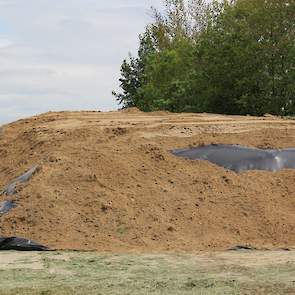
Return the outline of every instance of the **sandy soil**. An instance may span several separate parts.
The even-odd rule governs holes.
[[[285,170],[275,173],[254,171],[237,174],[204,161],[191,161],[175,157],[169,153],[171,149],[212,143],[241,144],[246,146],[282,148],[295,147],[295,121],[269,116],[263,118],[204,114],[173,114],[162,112],[145,114],[133,109],[128,111],[103,113],[97,112],[72,112],[48,113],[3,126],[0,138],[0,189],[16,177],[35,165],[40,165],[41,169],[28,183],[19,187],[17,195],[9,198],[17,201],[17,207],[7,214],[0,217],[0,235],[8,236],[15,235],[33,239],[53,248],[110,251],[188,251],[225,249],[240,244],[252,245],[259,248],[295,247],[295,170]],[[1,196],[0,201],[8,198]]]

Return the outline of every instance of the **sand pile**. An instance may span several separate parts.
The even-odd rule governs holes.
[[[0,197],[0,202],[13,201],[17,206],[5,214],[0,215],[0,236],[18,236],[30,239],[53,248],[122,251],[156,251],[179,250],[191,251],[207,249],[226,249],[240,244],[272,248],[295,246],[295,170],[283,170],[278,172],[250,171],[238,174],[204,161],[193,161],[175,157],[169,151],[173,149],[210,144],[240,144],[244,146],[264,148],[280,148],[295,147],[295,121],[271,117],[262,118],[200,114],[183,114],[127,112],[64,112],[50,113],[20,121],[4,126],[0,138],[0,191],[15,178],[37,165],[40,169],[28,182],[19,184],[15,195]]]

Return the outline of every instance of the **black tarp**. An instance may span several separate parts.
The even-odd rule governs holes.
[[[0,237],[0,251],[4,250],[8,250],[27,251],[47,251],[50,249],[47,247],[42,245],[35,242],[34,241],[22,238],[14,237]]]
[[[29,181],[34,174],[38,171],[39,167],[39,166],[36,165],[20,176],[16,178],[8,184],[0,194],[0,196],[4,195],[9,196],[11,196],[17,193],[17,187],[18,185]],[[7,213],[12,209],[16,207],[16,203],[14,201],[6,200],[2,200],[4,201],[0,201],[0,215]]]
[[[7,196],[16,194],[17,190],[17,185],[29,181],[34,174],[38,171],[39,167],[39,166],[36,165],[20,176],[15,179],[5,187],[3,191],[0,194],[1,195],[7,195]]]
[[[30,251],[49,251],[48,247],[42,245],[36,242],[24,238],[16,237],[0,237],[0,250],[7,250]],[[11,196],[17,193],[17,186],[22,183],[29,181],[34,174],[39,170],[39,166],[34,166],[24,174],[18,177],[8,184],[0,194],[1,195]],[[15,202],[10,200],[0,201],[0,216],[3,214],[8,213],[11,209],[16,207]]]
[[[16,207],[16,205],[14,201],[2,201],[4,202],[0,202],[0,215],[3,214],[7,213],[12,209]]]
[[[172,153],[177,156],[193,160],[206,160],[217,165],[236,172],[239,172],[247,170],[257,170],[276,171],[287,168],[295,169],[295,148],[281,149],[283,150],[275,149],[262,149],[245,147],[238,145],[233,145],[214,144],[210,145],[194,148],[173,150]]]

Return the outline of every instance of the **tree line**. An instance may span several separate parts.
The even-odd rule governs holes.
[[[208,112],[228,114],[242,114],[261,115],[267,113],[282,115],[295,115],[295,0],[240,0],[224,1],[188,0],[164,0],[165,11],[153,10],[153,22],[149,24],[139,38],[139,47],[137,56],[130,56],[122,62],[121,71],[120,86],[122,91],[118,93],[113,93],[123,108],[135,106],[144,111],[166,110],[174,112]]]

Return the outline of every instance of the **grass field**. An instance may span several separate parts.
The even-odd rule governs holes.
[[[204,253],[196,255],[178,254],[135,254],[129,255],[100,254],[85,252],[52,252],[42,253],[30,252],[26,253],[14,252],[0,252],[0,294],[40,294],[44,295],[53,294],[145,294],[165,294],[169,295],[182,294],[282,294],[295,294],[295,252],[281,251],[243,251],[241,252],[232,252]]]

